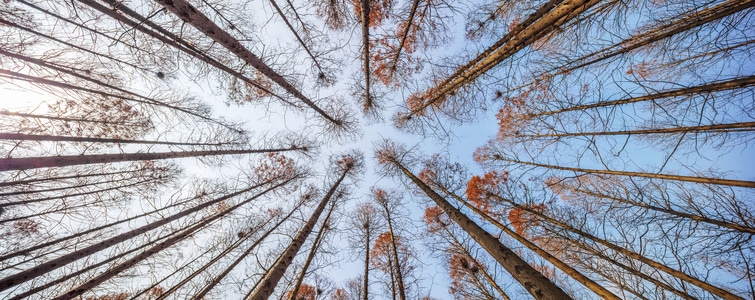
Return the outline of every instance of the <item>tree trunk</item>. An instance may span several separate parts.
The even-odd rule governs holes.
[[[742,187],[755,188],[755,182],[751,181],[724,179],[676,175],[623,171],[607,170],[591,169],[567,167],[514,160],[504,158],[496,154],[492,159],[502,161],[552,169],[577,172],[589,174],[601,174],[627,176],[632,176],[648,178],[652,178],[700,183]]]
[[[302,269],[290,293],[289,300],[296,300],[297,295],[305,277],[309,267],[311,264],[318,250],[323,238],[326,231],[329,230],[326,226],[330,219],[331,214],[335,207],[335,205],[331,205],[327,215],[315,239],[308,255],[302,267]]]
[[[14,133],[4,133],[0,132],[0,140],[40,141],[71,142],[107,143],[130,144],[168,145],[185,146],[221,146],[229,144],[238,144],[236,143],[206,143],[184,142],[157,141],[151,140],[130,140],[114,138],[79,137],[69,136],[45,135]]]
[[[741,122],[739,123],[718,124],[695,126],[683,126],[668,128],[644,129],[633,130],[613,131],[580,132],[560,133],[523,134],[517,135],[508,135],[504,137],[527,139],[552,138],[557,138],[583,136],[601,136],[624,135],[640,135],[663,134],[696,133],[720,133],[743,132],[755,131],[755,122]]]
[[[576,281],[582,284],[603,299],[610,299],[617,300],[622,299],[607,289],[564,262],[549,253],[524,237],[520,235],[515,231],[502,224],[497,220],[471,204],[461,197],[449,191],[440,185],[436,184],[445,194],[449,195],[487,221],[503,231],[533,252],[553,265],[572,278]]]
[[[77,165],[120,162],[129,161],[153,160],[211,156],[241,154],[264,153],[307,150],[303,147],[294,146],[289,148],[268,149],[230,150],[195,151],[173,152],[141,153],[101,154],[37,157],[13,158],[0,159],[0,171],[17,170],[23,170],[39,168],[58,167]]]
[[[261,285],[246,299],[253,300],[267,300],[273,292],[277,284],[284,274],[289,265],[292,263],[299,250],[311,232],[315,224],[324,210],[326,206],[340,184],[348,173],[349,169],[345,169],[321,201],[307,222],[297,234],[288,247],[284,250],[275,264],[265,275],[261,282]]]
[[[392,225],[391,213],[387,206],[387,202],[382,205],[386,212],[386,217],[389,230],[391,245],[392,259],[395,263],[396,285],[398,290],[399,300],[406,300],[406,295],[402,272],[401,267],[401,262],[398,256],[398,252],[395,238]]]
[[[369,282],[369,272],[370,250],[370,235],[372,228],[368,227],[366,228],[365,253],[364,271],[363,288],[363,300],[368,300]]]
[[[390,162],[397,167],[417,186],[441,208],[448,216],[464,230],[476,241],[529,292],[537,299],[571,299],[571,297],[564,292],[510,249],[506,247],[495,238],[444,199],[397,161],[392,158]]]
[[[241,195],[256,188],[258,186],[253,186],[193,207],[181,212],[142,226],[133,230],[114,236],[76,251],[66,254],[54,259],[40,264],[0,280],[0,291],[6,290],[12,287],[43,275],[66,265],[70,263],[89,256],[95,253],[152,230],[206,208],[219,202],[228,199]],[[286,184],[297,178],[293,177],[268,189],[270,190]]]
[[[211,20],[205,16],[185,0],[155,0],[169,11],[196,28],[210,38],[221,45],[241,59],[259,71],[314,110],[323,117],[334,124],[340,124],[341,122],[333,118],[320,108],[311,100],[305,96],[282,76],[271,68],[255,55],[247,49],[237,40],[218,26]]]

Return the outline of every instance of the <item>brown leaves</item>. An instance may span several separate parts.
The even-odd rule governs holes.
[[[298,300],[315,300],[317,297],[319,293],[317,288],[311,285],[307,284],[302,284],[299,289],[296,295],[293,299]],[[293,291],[289,291],[286,295],[287,300],[289,297],[290,299],[291,293]]]
[[[433,206],[426,208],[426,209],[422,219],[428,226],[428,232],[433,233],[440,231],[441,229],[449,225],[448,219],[444,218],[445,215],[442,209],[437,206]]]
[[[509,211],[508,219],[518,234],[526,237],[528,235],[527,230],[531,228],[532,226],[536,226],[539,222],[536,216],[532,213],[526,210],[529,210],[536,212],[541,213],[545,212],[546,208],[545,204],[526,204],[521,206],[523,208],[518,207],[514,208]]]

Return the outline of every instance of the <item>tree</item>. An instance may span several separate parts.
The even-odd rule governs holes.
[[[363,281],[361,287],[360,299],[365,300],[369,299],[369,280],[371,256],[371,245],[377,233],[383,225],[381,219],[377,218],[378,212],[377,208],[369,202],[358,205],[353,214],[351,228],[357,233],[349,236],[357,238],[350,240],[354,248],[359,249],[357,253],[364,253],[364,266],[362,276]]]
[[[569,299],[570,297],[512,251],[503,245],[478,225],[467,217],[408,170],[398,159],[403,154],[398,146],[387,143],[381,148],[377,149],[376,154],[379,162],[402,173],[438,205],[454,222],[458,224],[493,257],[526,289],[536,298],[551,299]]]

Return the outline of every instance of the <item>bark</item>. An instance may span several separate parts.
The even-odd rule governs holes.
[[[441,101],[465,85],[473,81],[478,77],[522,49],[530,45],[542,37],[552,32],[557,28],[599,2],[599,0],[567,0],[550,10],[550,7],[560,1],[551,1],[526,20],[517,26],[502,39],[462,67],[442,82],[429,90],[423,97],[424,103],[409,113],[405,118],[409,118],[420,113],[429,106]]]
[[[131,161],[153,160],[211,156],[241,154],[264,153],[268,153],[306,150],[302,147],[294,146],[290,148],[234,150],[187,151],[181,152],[134,153],[108,154],[78,155],[38,157],[12,158],[0,159],[0,171],[19,170],[25,170],[39,168],[60,167],[76,165],[120,162]]]
[[[403,49],[407,40],[414,21],[414,17],[418,8],[420,0],[413,0],[412,6],[411,6],[409,15],[406,22],[406,26],[399,36],[400,40],[399,39],[399,44],[396,50],[396,53],[391,60],[389,67],[392,73],[397,67],[397,64]],[[425,5],[430,6],[430,2]]]
[[[387,201],[380,204],[385,210],[387,222],[389,230],[391,245],[392,259],[395,265],[396,283],[400,300],[406,300],[406,294],[401,267],[401,262],[398,256],[398,249],[392,225],[391,213],[388,207]]]
[[[285,15],[278,5],[274,0],[270,0],[271,4],[281,17],[286,25],[296,38],[299,43],[304,49],[305,51],[312,60],[318,69],[321,74],[324,74],[323,70],[321,66],[316,58],[312,53],[308,46],[304,41]]]
[[[11,258],[27,254],[50,246],[61,242],[85,235],[89,234],[121,224],[130,222],[131,221],[172,208],[194,201],[199,197],[193,197],[188,199],[148,212],[128,218],[118,221],[83,231],[75,234],[60,238],[37,245],[12,253],[0,256],[0,261],[4,261]],[[254,186],[256,188],[268,183],[267,181],[266,183],[259,184]]]
[[[196,28],[213,40],[218,43],[269,78],[315,111],[329,121],[335,124],[341,124],[341,121],[335,119],[320,108],[311,100],[304,95],[282,76],[271,68],[234,38],[217,25],[211,20],[205,16],[185,0],[155,0],[169,11]]]
[[[515,253],[491,235],[434,191],[407,169],[399,162],[393,159],[389,162],[393,164],[429,197],[456,223],[476,241],[533,296],[537,299],[571,299],[571,297],[536,270]]]
[[[627,176],[634,176],[639,177],[691,182],[709,184],[755,188],[755,181],[750,181],[725,179],[702,177],[665,174],[646,173],[640,172],[621,171],[609,170],[591,169],[567,167],[514,160],[504,158],[496,154],[492,159],[502,161],[552,169],[577,172],[589,174],[601,174]]]
[[[646,129],[632,130],[606,131],[580,132],[556,133],[527,134],[511,135],[505,137],[528,139],[549,138],[577,137],[578,136],[601,136],[624,135],[640,135],[663,134],[694,133],[721,133],[744,132],[755,131],[755,122],[741,122],[739,123],[734,123],[692,126],[683,126],[667,128]]]
[[[370,0],[361,0],[362,11],[361,12],[362,34],[363,54],[362,52],[363,66],[362,66],[365,79],[365,96],[363,108],[364,113],[375,108],[370,89],[371,85],[370,79],[371,73],[370,69],[369,42],[369,28]]]
[[[303,265],[299,275],[293,287],[290,292],[289,300],[296,300],[299,290],[303,282],[305,276],[321,244],[325,234],[329,229],[325,227],[328,223],[332,212],[335,207],[336,206],[332,205],[328,212],[318,234],[317,234],[309,253]]]
[[[247,299],[252,300],[265,300],[269,298],[276,286],[288,267],[293,261],[296,255],[303,244],[312,231],[315,224],[324,210],[330,199],[335,193],[337,188],[348,173],[349,169],[345,169],[321,201],[307,222],[297,234],[288,247],[283,251],[275,265],[266,273],[259,286]]]
[[[301,206],[305,202],[300,201],[286,216],[282,218],[251,245],[235,260],[219,274],[198,293],[191,298],[194,300],[202,299],[218,284],[240,263],[260,244],[282,224],[290,218]]]
[[[135,173],[144,170],[142,169],[135,170],[128,170],[111,172],[95,173],[91,173],[79,174],[68,176],[44,177],[12,181],[0,182],[0,187],[12,186],[16,185],[29,184],[48,181],[53,181],[71,179],[79,179],[89,177],[102,177],[110,175],[115,175],[131,173]]]
[[[28,281],[62,267],[70,263],[89,256],[95,253],[130,239],[201,210],[217,203],[243,194],[257,188],[255,186],[247,188],[196,206],[181,212],[142,226],[127,232],[122,233],[81,249],[40,264],[10,276],[0,279],[0,291],[6,290],[17,285]],[[276,187],[281,186],[294,180],[296,176],[274,186]]]
[[[0,208],[8,207],[10,206],[25,205],[47,201],[51,200],[64,199],[74,197],[92,195],[114,190],[118,190],[129,187],[142,185],[153,181],[158,181],[169,177],[159,177],[140,181],[128,184],[116,186],[112,186],[107,188],[91,191],[76,193],[65,195],[49,197],[26,200],[15,201],[13,202],[8,202],[0,204]],[[5,221],[0,221],[1,224]]]
[[[79,137],[71,136],[44,135],[38,134],[8,133],[0,132],[0,140],[40,141],[71,142],[107,143],[130,144],[168,145],[179,146],[220,146],[238,143],[209,143],[187,142],[153,141],[155,140],[133,140],[114,138]]]
[[[736,78],[729,80],[710,83],[702,85],[671,90],[653,94],[610,101],[600,102],[589,104],[573,106],[557,110],[542,112],[529,115],[529,117],[535,117],[551,115],[572,111],[579,111],[596,108],[614,106],[666,98],[706,93],[716,92],[744,88],[755,85],[755,76],[748,76],[746,77]]]
[[[364,272],[363,287],[363,296],[362,300],[368,300],[369,284],[369,272],[370,250],[370,235],[372,228],[366,228],[365,252]]]
[[[558,220],[532,209],[525,205],[521,205],[511,200],[495,195],[490,194],[497,199],[506,202],[519,209],[521,209],[537,216],[547,222],[572,232],[595,242],[621,254],[639,261],[659,270],[685,281],[713,294],[724,299],[744,299],[718,287],[714,286],[702,280],[670,267],[642,255],[619,246]]]
[[[498,221],[473,205],[461,197],[439,185],[436,184],[442,191],[473,211],[478,215],[501,230],[536,254],[556,267],[576,281],[582,284],[603,299],[612,299],[617,300],[622,299],[594,281],[558,258],[552,255],[534,243]]]

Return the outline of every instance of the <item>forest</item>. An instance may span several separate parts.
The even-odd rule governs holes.
[[[0,2],[0,299],[100,300],[157,299],[408,300],[460,299],[755,299],[755,134],[755,0],[5,0]]]

